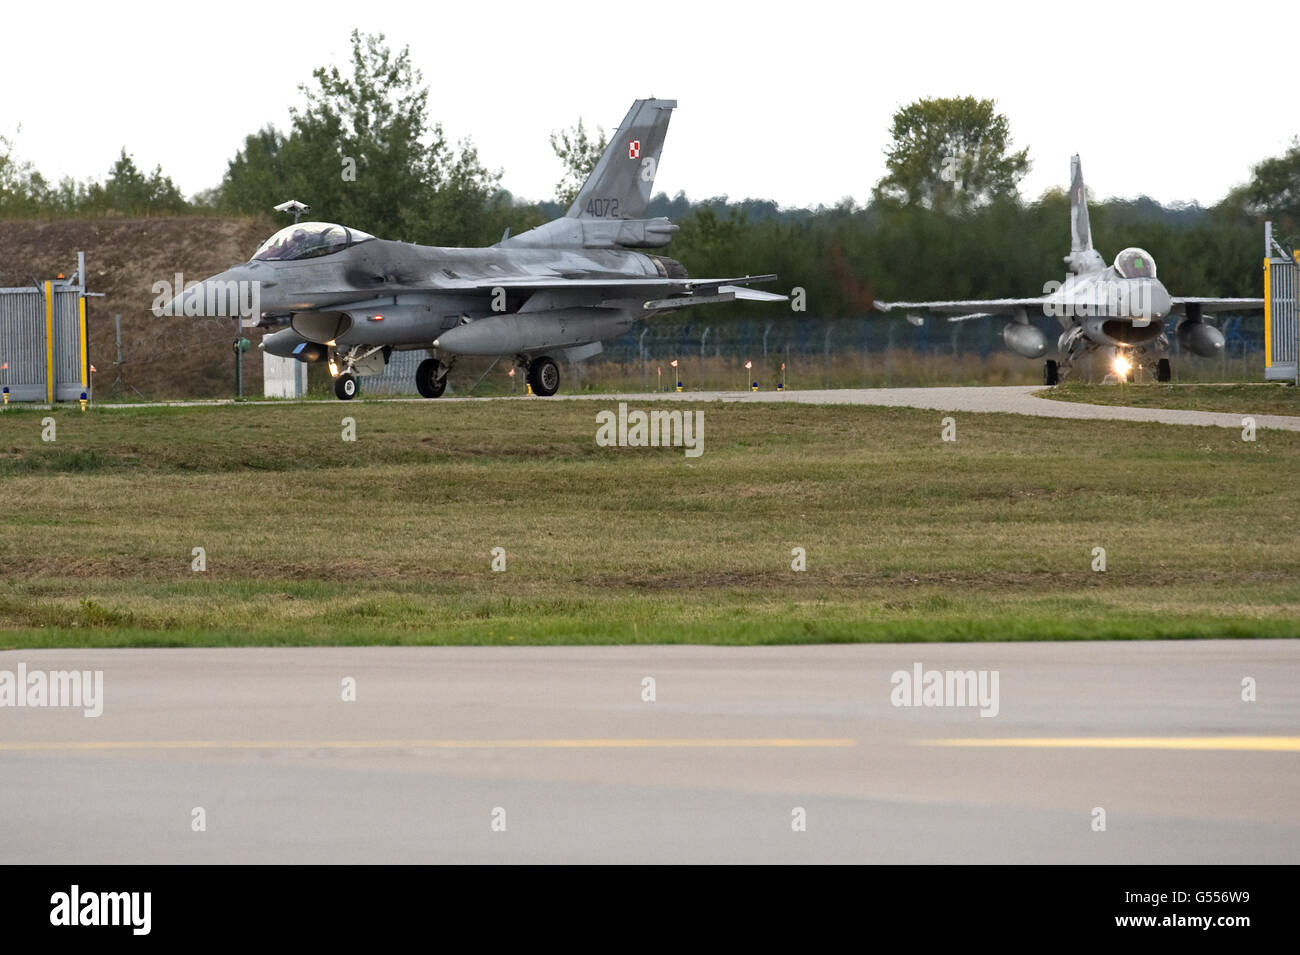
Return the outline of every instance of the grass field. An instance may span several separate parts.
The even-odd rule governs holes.
[[[1279,383],[1186,384],[1087,384],[1069,382],[1037,392],[1040,396],[1057,400],[1100,404],[1250,414],[1266,414],[1300,416],[1300,392],[1294,387]]]
[[[704,454],[693,459],[672,448],[601,448],[594,441],[599,401],[528,400],[473,403],[372,403],[46,411],[10,408],[0,416],[0,647],[246,644],[772,642],[1290,636],[1300,635],[1300,554],[1293,523],[1300,506],[1300,434],[1262,431],[1254,444],[1228,429],[960,415],[956,443],[942,442],[939,412],[860,407],[694,404],[705,413]],[[492,548],[506,548],[506,571],[490,570]],[[790,569],[794,547],[806,548],[807,572]],[[357,441],[341,440],[343,416],[355,418]],[[1094,547],[1106,548],[1106,572],[1092,571]],[[56,421],[56,441],[41,441],[45,416]],[[206,571],[191,570],[195,547],[206,549]]]

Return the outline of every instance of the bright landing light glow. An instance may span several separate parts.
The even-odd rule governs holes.
[[[1127,379],[1128,374],[1132,368],[1132,366],[1128,359],[1122,354],[1117,354],[1113,362],[1113,369],[1116,375],[1121,379]]]

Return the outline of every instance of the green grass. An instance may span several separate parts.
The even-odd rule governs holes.
[[[865,641],[1300,636],[1300,550],[1287,526],[1300,507],[1300,435],[1265,430],[1250,444],[1236,430],[959,414],[957,443],[940,442],[940,412],[860,407],[691,404],[705,411],[704,455],[690,460],[679,449],[597,448],[595,415],[604,401],[321,404],[45,411],[11,408],[0,415],[0,647],[356,644],[779,643]],[[492,573],[490,550],[507,549],[507,571]],[[57,442],[41,442],[41,419],[57,420]],[[358,441],[341,441],[342,417],[355,417]],[[790,569],[795,546],[807,548],[807,572]],[[1096,546],[1107,548],[1107,572],[1090,570]],[[194,547],[206,548],[207,571],[190,570]]]
[[[1300,416],[1300,392],[1295,387],[1279,383],[1185,384],[1086,384],[1069,382],[1038,392],[1039,396],[1056,400],[1111,405],[1220,412],[1248,415],[1266,414]]]

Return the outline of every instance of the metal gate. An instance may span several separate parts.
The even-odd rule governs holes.
[[[90,387],[87,348],[84,273],[84,254],[78,254],[78,272],[72,280],[51,280],[36,286],[0,289],[0,386],[7,390],[10,401],[52,402],[78,399],[83,392],[89,396]]]
[[[1300,250],[1288,255],[1272,238],[1271,223],[1265,223],[1265,248],[1266,254],[1264,271],[1265,323],[1265,380],[1289,380],[1300,384],[1300,288]]]

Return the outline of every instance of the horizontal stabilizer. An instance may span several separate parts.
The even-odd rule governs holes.
[[[740,300],[770,302],[789,300],[789,296],[782,294],[769,292],[738,286],[722,286],[719,291],[733,293],[734,297]]]

